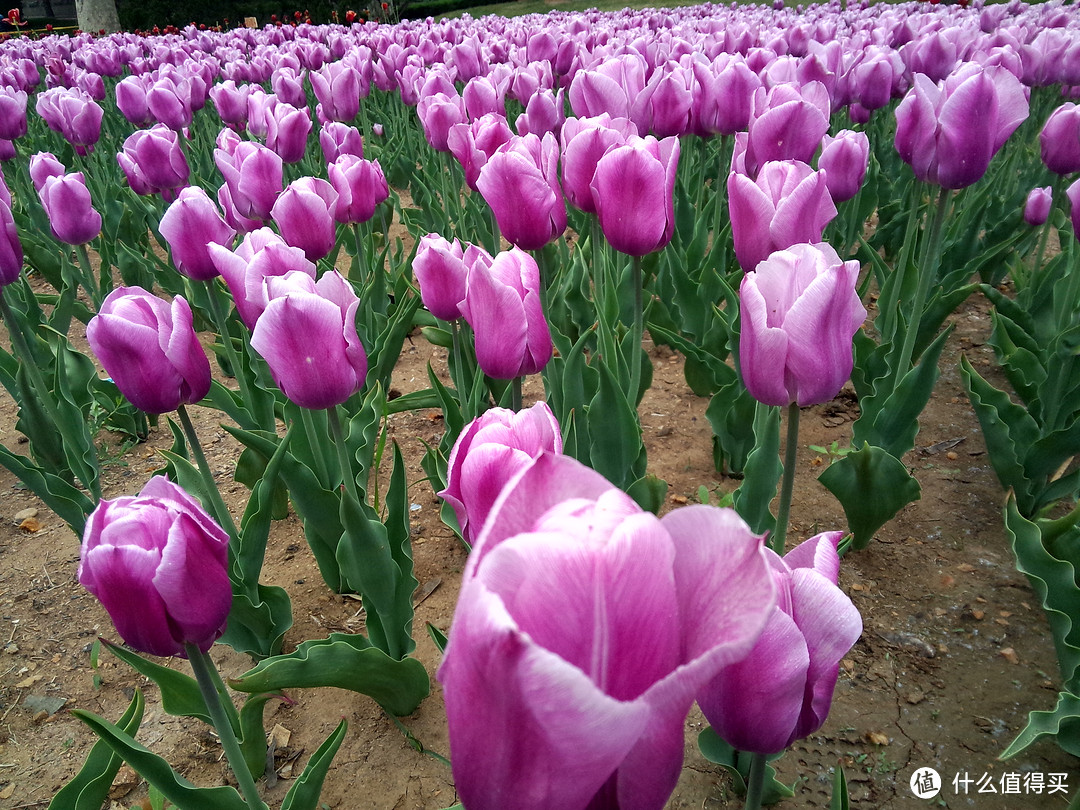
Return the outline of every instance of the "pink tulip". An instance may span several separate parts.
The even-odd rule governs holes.
[[[209,244],[215,244],[228,248],[236,235],[236,230],[227,224],[215,204],[200,187],[190,186],[182,190],[161,218],[159,230],[169,246],[173,263],[181,274],[198,281],[205,281],[215,277],[220,273],[209,255]]]
[[[547,132],[542,140],[534,134],[513,138],[495,152],[480,171],[477,188],[493,211],[501,233],[512,244],[528,250],[539,249],[561,235],[566,227],[566,212],[557,176],[558,144],[553,134]]]
[[[674,182],[680,150],[678,139],[671,136],[659,142],[651,136],[644,138],[633,138],[624,145],[613,148],[598,160],[591,186],[593,199],[605,237],[615,249],[632,256],[643,256],[666,247],[674,232]]]
[[[338,193],[330,182],[320,178],[303,177],[292,182],[278,197],[271,211],[271,216],[286,243],[292,246],[301,248],[308,260],[313,261],[328,255],[336,242],[334,212],[338,203]]]

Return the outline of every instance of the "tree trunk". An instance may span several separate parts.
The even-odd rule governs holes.
[[[78,26],[81,30],[95,33],[101,30],[108,32],[117,32],[120,28],[115,0],[76,0],[76,10]]]

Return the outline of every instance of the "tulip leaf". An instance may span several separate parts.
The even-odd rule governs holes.
[[[428,621],[426,625],[428,633],[439,652],[444,653],[448,642],[448,638],[445,633]]]
[[[248,696],[238,714],[238,739],[246,766],[253,779],[259,779],[267,769],[267,735],[264,726],[264,712],[266,701],[275,698],[282,698],[278,693],[259,693]]]
[[[850,804],[849,793],[845,775],[841,765],[837,763],[833,783],[833,792],[830,801],[829,810],[849,810]]]
[[[753,422],[754,448],[749,454],[745,467],[745,476],[743,482],[735,492],[733,502],[734,508],[756,534],[771,532],[775,526],[775,518],[770,511],[770,505],[777,493],[777,486],[783,473],[783,466],[779,459],[780,436],[780,411],[778,407],[756,403]]]
[[[698,745],[703,756],[709,761],[719,765],[731,776],[734,790],[739,795],[745,795],[753,754],[736,750],[720,737],[712,727],[708,726],[698,735]],[[794,789],[776,780],[776,772],[771,764],[766,764],[761,802],[765,805],[775,804],[794,795]],[[768,762],[774,761],[781,756],[783,752],[767,757]]]
[[[393,659],[360,635],[333,633],[326,639],[303,641],[292,654],[277,656],[260,663],[239,678],[230,681],[230,687],[245,692],[270,692],[293,688],[324,687],[328,686],[346,689],[370,696],[392,715],[401,716],[410,714],[430,692],[430,681],[422,664],[414,658]]]
[[[626,490],[627,494],[637,502],[640,507],[654,514],[658,514],[663,505],[668,489],[668,485],[666,481],[654,475],[649,474],[633,482]]]
[[[212,726],[212,721],[197,683],[193,677],[151,661],[125,648],[107,641],[103,640],[105,647],[115,656],[129,665],[142,675],[157,684],[161,693],[162,708],[170,715],[196,718]]]
[[[325,778],[332,761],[345,737],[347,730],[347,723],[344,717],[336,728],[311,756],[304,770],[290,788],[281,806],[281,810],[316,810]]]
[[[122,759],[102,740],[98,740],[91,749],[79,773],[54,795],[48,806],[48,810],[100,810],[107,799],[109,790],[122,764]],[[136,688],[130,704],[116,726],[128,735],[134,735],[140,726],[144,711],[145,701],[141,690]]]
[[[88,725],[107,745],[173,804],[185,810],[251,810],[233,787],[198,788],[173,770],[167,761],[147,749],[118,727],[84,710],[75,709],[70,712]]]
[[[615,485],[624,489],[643,474],[645,465],[645,450],[636,413],[628,401],[607,363],[599,363],[599,387],[587,410],[588,428],[590,440],[589,454],[592,467]]]
[[[881,448],[866,444],[861,448],[850,452],[837,462],[830,465],[818,479],[840,502],[853,535],[853,548],[861,549],[866,547],[876,531],[887,522],[905,506],[921,497],[921,490],[918,482],[901,462]]]
[[[1060,747],[1072,756],[1080,756],[1080,698],[1068,692],[1059,692],[1057,706],[1051,711],[1033,711],[1029,713],[1027,725],[999,757],[1003,760],[1009,759],[1044,737],[1053,736]]]
[[[714,464],[718,472],[728,472],[739,474],[744,472],[749,456],[755,445],[755,433],[746,429],[746,425],[754,420],[757,404],[741,380],[736,377],[721,386],[711,398],[705,413],[713,432]]]
[[[66,522],[75,534],[81,537],[85,526],[86,518],[94,509],[95,503],[75,486],[54,473],[45,470],[26,457],[12,452],[0,444],[0,464],[10,471],[29,489],[42,499],[53,512]]]

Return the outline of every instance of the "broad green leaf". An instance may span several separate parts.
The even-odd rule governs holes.
[[[441,630],[431,623],[429,621],[426,625],[428,633],[436,647],[440,653],[444,652],[449,639]]]
[[[738,795],[746,795],[746,781],[748,777],[753,754],[736,750],[720,737],[710,725],[698,735],[698,744],[702,754],[707,760],[721,766],[732,778],[733,788]],[[794,795],[794,789],[776,780],[776,772],[770,763],[765,766],[765,778],[762,796],[762,804],[771,805]],[[783,753],[767,757],[770,762],[779,758]]]
[[[842,765],[839,762],[836,767],[833,783],[833,792],[830,801],[829,810],[849,810],[850,802],[848,789]]]
[[[756,534],[772,532],[775,526],[775,519],[770,510],[770,506],[777,493],[777,486],[783,473],[783,466],[779,458],[780,438],[780,411],[778,407],[755,403],[755,413],[753,422],[754,448],[749,454],[745,467],[745,478],[734,494],[734,508]]]
[[[668,489],[667,482],[654,475],[649,474],[633,482],[626,490],[627,494],[636,501],[640,507],[657,515],[663,505]]]
[[[1080,757],[1080,697],[1067,692],[1061,692],[1058,697],[1058,701],[1053,711],[1033,711],[1029,713],[1027,725],[999,757],[1003,760],[1009,759],[1044,737],[1053,736],[1058,745],[1069,754]]]
[[[210,716],[198,685],[194,678],[181,672],[164,666],[143,657],[132,651],[102,639],[104,645],[111,653],[157,685],[161,691],[162,708],[170,715],[196,718],[212,726],[213,722]]]
[[[281,810],[316,810],[324,781],[331,763],[343,740],[347,731],[347,722],[343,718],[337,727],[311,756],[306,767],[290,788],[281,806]]]
[[[590,452],[591,466],[615,485],[624,489],[640,477],[644,470],[645,450],[636,413],[632,408],[607,364],[601,363],[599,369],[599,388],[588,407],[587,415],[590,440]]]
[[[0,464],[10,471],[29,489],[42,499],[51,510],[64,520],[78,537],[82,536],[87,516],[94,510],[96,504],[75,486],[57,475],[43,469],[27,457],[12,452],[0,444]]]

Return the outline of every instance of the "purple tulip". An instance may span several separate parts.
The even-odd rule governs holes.
[[[161,218],[159,231],[168,244],[174,265],[182,275],[200,282],[215,278],[219,273],[209,253],[209,244],[216,244],[227,248],[232,244],[237,232],[226,223],[217,207],[204,190],[198,187],[191,186],[182,190]]]
[[[805,85],[780,84],[770,89],[760,88],[755,92],[752,118],[749,124],[744,160],[746,174],[755,177],[761,166],[770,161],[797,160],[808,164],[829,128],[830,100],[827,90],[820,82],[810,82]]]
[[[542,452],[561,454],[563,450],[561,430],[557,420],[547,404],[541,401],[517,413],[509,409],[493,408],[467,425],[454,444],[448,462],[446,488],[438,493],[439,497],[451,505],[454,510],[462,536],[471,545],[479,535],[489,514],[504,486]]]
[[[166,200],[172,199],[174,190],[187,184],[189,176],[189,168],[176,132],[160,123],[148,130],[137,130],[125,140],[122,151],[117,154],[117,160],[124,172],[131,188],[139,194],[161,193]]]
[[[558,143],[554,135],[546,133],[542,139],[532,134],[512,139],[497,150],[480,171],[477,188],[493,211],[502,235],[513,245],[529,250],[539,249],[561,235],[566,227],[566,212],[557,173],[559,155]]]
[[[475,120],[489,114],[493,114],[505,117],[506,110],[505,106],[506,82],[499,83],[489,76],[479,76],[470,80],[463,89],[462,95],[465,108],[470,120]]]
[[[473,263],[479,259],[490,267],[491,256],[475,245],[470,245],[464,250],[457,238],[450,242],[438,234],[430,233],[420,240],[412,265],[414,276],[419,287],[423,305],[436,317],[446,321],[454,321],[461,316],[460,305],[465,297],[468,272]]]
[[[0,201],[0,287],[13,283],[19,278],[23,264],[24,255],[10,206],[7,202]]]
[[[963,188],[976,182],[984,175],[992,158],[1028,114],[1028,92],[1014,75],[999,67],[983,68],[973,63],[965,63],[938,85],[922,74],[916,74],[913,86],[896,109],[897,122],[895,144],[902,159],[910,165],[919,179],[951,189]]]
[[[97,102],[103,101],[106,96],[106,91],[103,79],[101,75],[96,73],[84,71],[77,73],[75,86]]]
[[[316,283],[303,273],[292,273],[283,278],[273,278],[266,281],[268,303],[252,332],[251,345],[268,363],[274,380],[289,399],[305,409],[325,409],[342,403],[363,387],[367,372],[367,357],[357,333],[355,318],[360,302],[350,284],[336,271],[326,272]]]
[[[323,153],[325,162],[329,165],[344,154],[350,154],[362,158],[364,153],[361,132],[354,127],[338,122],[328,122],[321,127],[319,137],[320,146]]]
[[[54,88],[39,95],[36,104],[36,110],[45,121],[49,128],[60,133],[75,149],[78,154],[85,155],[93,151],[94,146],[100,138],[103,109],[89,96],[81,90],[65,88]]]
[[[852,339],[867,317],[855,288],[859,271],[858,261],[843,262],[829,244],[799,244],[777,251],[746,274],[740,288],[741,331],[739,345],[740,371],[745,385],[754,398],[767,405],[786,406],[794,402],[803,407],[833,400],[850,376],[853,366]]]
[[[729,209],[736,257],[744,271],[750,272],[773,252],[801,242],[819,242],[827,224],[836,216],[837,212],[828,190],[824,173],[815,171],[804,163],[793,161],[768,162],[761,167],[756,182],[743,174],[732,172],[728,179]]]
[[[564,94],[561,89],[556,93],[550,90],[540,90],[529,99],[525,112],[516,119],[515,126],[519,135],[525,135],[531,133],[541,136],[548,132],[558,136],[565,119],[565,106],[563,98]]]
[[[308,77],[322,111],[323,119],[329,121],[348,122],[353,120],[359,112],[361,89],[361,80],[359,72],[346,61],[328,63],[319,70],[310,72]]]
[[[710,68],[695,61],[692,68],[698,83],[692,113],[699,134],[721,134],[730,135],[748,128],[752,112],[752,102],[756,89],[762,86],[761,79],[747,65],[744,59],[737,55],[719,54]]]
[[[115,90],[116,104],[119,110],[129,122],[138,127],[143,127],[154,121],[154,117],[149,108],[146,96],[150,83],[149,77],[142,75],[132,75],[126,77],[117,83]]]
[[[225,629],[226,619],[232,604],[232,592],[228,574],[228,536],[193,497],[164,477],[152,477],[137,496],[125,496],[100,502],[87,521],[83,536],[77,576],[81,584],[102,603],[124,641],[133,648],[153,655],[186,657],[184,644],[193,644],[205,653]]]
[[[1074,231],[1074,236],[1080,240],[1080,179],[1069,185],[1066,190],[1066,195],[1070,204],[1070,217]]]
[[[229,187],[232,201],[241,216],[254,219],[267,220],[275,201],[282,190],[283,180],[283,162],[281,157],[271,149],[255,142],[242,142],[237,144],[231,156],[221,148],[215,149],[215,162]]]
[[[1039,135],[1042,160],[1051,171],[1060,175],[1071,174],[1080,170],[1080,106],[1072,102],[1068,102],[1055,109],[1048,118]]]
[[[1027,198],[1023,211],[1023,218],[1027,224],[1034,227],[1042,225],[1047,221],[1052,205],[1052,186],[1032,189]]]
[[[266,145],[281,157],[283,163],[297,163],[303,158],[312,126],[312,122],[307,108],[298,109],[284,102],[279,102],[270,110],[266,120],[267,126]]]
[[[677,63],[671,63],[655,71],[647,83],[642,93],[633,103],[632,117],[641,132],[650,132],[659,138],[689,134],[694,99],[693,88],[696,82],[692,70]]]
[[[466,123],[468,119],[463,100],[458,94],[435,93],[422,96],[417,105],[417,113],[429,145],[437,151],[449,152],[447,137],[452,127],[457,124]]]
[[[235,204],[232,200],[230,186],[226,183],[220,186],[217,193],[217,199],[226,223],[238,233],[246,234],[264,226],[264,221],[243,216],[238,211]]]
[[[278,197],[270,214],[286,243],[303,250],[308,260],[313,261],[328,256],[336,241],[334,214],[338,201],[338,193],[330,182],[320,178],[303,177],[292,182]]]
[[[208,394],[211,382],[210,366],[193,327],[192,311],[185,298],[178,296],[169,303],[138,287],[120,287],[112,291],[103,302],[98,313],[87,325],[87,340],[104,368],[125,396],[138,408],[154,415],[175,410],[179,405],[196,403]]]
[[[209,91],[209,95],[222,122],[231,127],[238,129],[245,126],[248,118],[248,98],[252,86],[248,84],[237,85],[232,79],[214,85]]]
[[[193,118],[192,90],[189,82],[182,79],[178,81],[168,76],[163,76],[149,86],[146,96],[148,108],[157,121],[172,129],[179,131],[190,126]]]
[[[594,117],[606,112],[613,117],[632,118],[633,104],[644,90],[646,81],[646,67],[644,58],[637,54],[628,53],[608,60],[593,69],[579,71],[572,80],[569,91],[571,107],[577,117]]]
[[[281,65],[273,71],[271,78],[271,86],[273,94],[280,100],[299,109],[306,109],[308,104],[304,80],[307,71],[285,65]]]
[[[597,213],[591,186],[598,162],[602,156],[615,147],[624,145],[633,137],[638,135],[636,127],[628,118],[613,118],[605,113],[594,118],[569,118],[564,124],[560,134],[562,149],[562,171],[563,187],[568,201],[577,208],[588,213]]]
[[[486,375],[499,379],[508,379],[540,371],[552,357],[552,343],[549,328],[541,306],[539,268],[534,259],[522,249],[516,247],[508,251],[502,252],[489,261],[486,254],[479,254],[469,267],[464,298],[459,306],[462,315],[474,331],[477,362]]]
[[[782,557],[765,549],[777,590],[778,601],[759,639],[746,658],[724,668],[696,697],[702,710],[718,735],[738,750],[762,754],[775,754],[820,728],[828,714],[839,672],[839,662],[862,634],[862,622],[858,610],[837,585],[840,563],[836,548],[842,532],[836,531],[813,536]]]
[[[818,159],[818,169],[825,171],[826,185],[835,204],[853,198],[859,191],[865,178],[869,163],[869,140],[865,133],[848,130],[843,130],[834,137],[827,135],[823,139],[821,152]]]
[[[60,241],[73,245],[87,244],[101,233],[102,221],[100,214],[94,210],[90,194],[82,172],[46,178],[38,195],[48,216],[53,234]]]
[[[664,248],[671,239],[674,229],[674,184],[680,149],[678,137],[669,137],[659,142],[651,136],[644,138],[633,138],[626,144],[611,149],[599,159],[591,185],[594,202],[605,238],[617,250],[632,256],[642,256]]]
[[[337,222],[347,224],[366,222],[372,218],[378,205],[389,198],[389,188],[381,167],[378,161],[371,161],[351,155],[343,155],[328,167],[329,181],[337,193],[337,200],[333,213]]]
[[[29,173],[35,190],[40,194],[48,177],[63,177],[66,173],[66,168],[51,152],[38,152],[29,159]]]
[[[481,170],[493,154],[503,145],[511,140],[514,136],[504,116],[492,113],[468,123],[453,124],[447,135],[447,147],[462,166],[467,185],[475,191]]]
[[[276,95],[268,94],[260,87],[253,87],[248,96],[247,131],[252,137],[265,139],[267,135],[269,126],[268,122],[274,107],[280,102]]]
[[[704,506],[683,507],[658,520],[593,471],[567,456],[543,454],[513,479],[496,502],[468,559],[444,661],[438,672],[446,703],[455,786],[469,810],[515,807],[519,810],[661,810],[677,782],[682,768],[685,719],[695,696],[724,666],[740,659],[752,647],[775,604],[772,577],[757,538],[733,511]]]
[[[316,268],[300,248],[290,246],[277,234],[268,228],[260,228],[247,234],[235,251],[229,251],[226,247],[212,243],[207,246],[211,258],[232,293],[237,312],[249,329],[253,329],[268,303],[265,282],[268,277],[281,276],[291,272],[300,271],[314,279],[316,275]]]
[[[27,134],[27,103],[28,97],[26,92],[13,87],[3,86],[0,90],[0,139],[9,140],[14,140]]]

